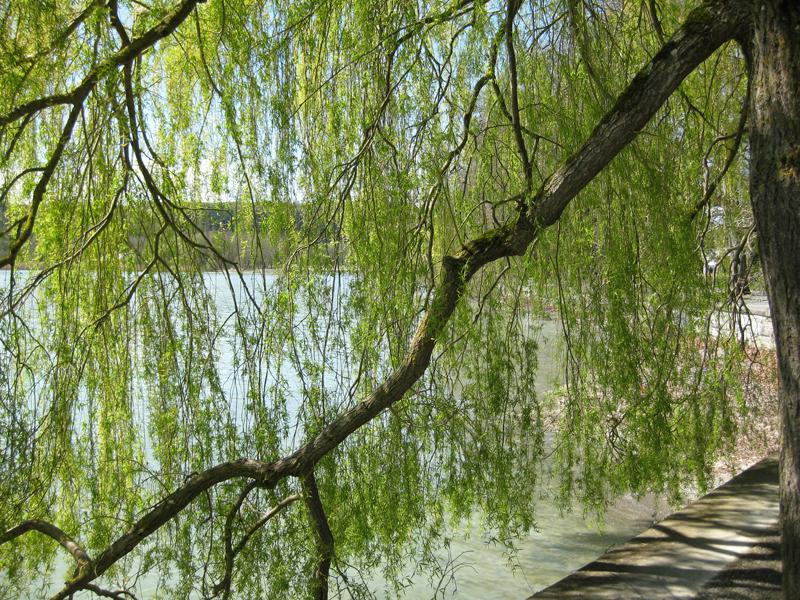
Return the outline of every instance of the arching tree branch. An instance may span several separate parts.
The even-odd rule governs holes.
[[[73,556],[77,564],[76,573],[81,574],[87,571],[91,564],[91,560],[87,552],[76,542],[62,530],[58,527],[46,521],[40,520],[29,520],[0,534],[0,545],[6,543],[31,531],[36,531],[53,539]]]
[[[515,220],[465,244],[459,252],[443,258],[429,308],[419,323],[402,364],[366,398],[334,419],[322,431],[293,453],[273,462],[246,459],[218,465],[192,477],[157,506],[144,515],[97,558],[92,571],[76,578],[53,598],[63,599],[90,583],[176,515],[199,495],[219,483],[235,478],[249,479],[261,486],[270,487],[288,476],[301,477],[311,494],[309,507],[313,512],[315,482],[308,476],[318,461],[332,451],[350,435],[403,397],[424,374],[431,360],[431,355],[471,278],[485,265],[499,259],[523,254],[541,231],[557,221],[569,203],[641,130],[686,76],[721,45],[739,33],[743,20],[734,3],[712,0],[698,8],[652,60],[638,74],[584,144],[527,201],[519,204],[519,214]]]

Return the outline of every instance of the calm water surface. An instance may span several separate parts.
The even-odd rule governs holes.
[[[579,508],[574,512],[562,514],[552,501],[550,491],[546,488],[530,492],[537,495],[536,529],[518,542],[516,552],[512,557],[500,546],[486,541],[476,526],[471,531],[454,533],[448,549],[442,549],[440,560],[444,563],[450,559],[454,580],[447,575],[442,581],[430,581],[427,576],[408,574],[411,582],[402,597],[411,600],[437,598],[472,599],[522,599],[560,579],[605,552],[609,547],[622,542],[644,530],[657,518],[666,514],[668,506],[661,498],[650,498],[639,501],[629,498],[621,498],[610,507],[601,526],[592,519],[584,519]],[[558,323],[554,321],[543,322],[540,335],[537,392],[544,393],[559,381],[561,372]],[[233,398],[244,393],[242,383],[231,370],[231,348],[223,343],[220,348],[219,365],[228,391]],[[232,304],[226,294],[228,288],[221,275],[210,272],[206,282],[218,289],[217,300],[221,316],[232,310]],[[36,588],[27,597],[33,599],[42,597],[42,584],[53,592],[59,589],[69,566],[61,561],[51,582],[34,582]],[[371,574],[366,582],[378,598],[396,598],[397,594],[386,586],[379,574]],[[152,577],[144,577],[137,583],[138,597],[143,600],[153,595],[160,582]],[[8,272],[0,270],[0,292],[8,288]],[[93,596],[77,594],[75,599]]]

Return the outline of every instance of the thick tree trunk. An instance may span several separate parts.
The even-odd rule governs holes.
[[[782,411],[782,443],[780,464],[783,565],[783,592],[786,599],[800,599],[800,3],[796,0],[764,0],[754,4],[752,27],[746,47],[750,55],[751,198],[758,233],[776,340],[780,382],[779,394]]]

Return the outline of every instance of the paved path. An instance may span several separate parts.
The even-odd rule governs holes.
[[[730,564],[713,579],[706,584],[695,600],[783,600],[781,584],[782,569],[780,551],[780,535],[777,523],[773,530],[754,544],[746,555]]]
[[[716,490],[693,503],[557,583],[531,597],[536,599],[633,600],[686,599],[696,597],[708,583],[712,588],[720,574],[750,552],[761,541],[774,534],[779,515],[778,492],[778,471],[776,458],[769,458],[753,466]]]

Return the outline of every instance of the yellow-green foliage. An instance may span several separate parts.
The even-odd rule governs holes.
[[[198,4],[175,32],[132,61],[129,100],[123,67],[105,67],[82,109],[12,272],[0,271],[0,532],[27,518],[49,519],[76,536],[94,556],[194,472],[244,457],[273,461],[290,452],[371,393],[406,357],[406,350],[438,279],[442,259],[512,220],[547,176],[584,142],[622,89],[661,44],[635,2],[526,2],[519,11],[512,38],[517,58],[520,116],[533,174],[529,190],[509,118],[510,80],[504,32],[505,4],[468,1],[210,0]],[[736,432],[744,357],[736,342],[708,335],[707,321],[727,300],[728,249],[750,229],[743,158],[734,158],[707,206],[690,216],[727,161],[744,96],[743,65],[736,48],[725,46],[692,75],[627,149],[585,189],[525,256],[489,265],[475,276],[438,338],[431,367],[404,399],[360,429],[320,462],[315,472],[336,543],[334,586],[349,568],[382,569],[390,587],[401,589],[409,562],[435,570],[436,551],[449,529],[477,519],[505,544],[534,526],[546,444],[553,444],[560,497],[600,511],[614,494],[655,490],[679,495],[688,480],[707,486],[710,464]],[[37,97],[68,92],[121,47],[106,2],[0,1],[0,116]],[[243,486],[236,480],[209,489],[104,578],[107,584],[139,569],[164,572],[169,598],[209,593],[224,571],[226,517]],[[305,597],[317,552],[305,505],[297,501],[258,532],[237,559],[232,595],[243,598]],[[38,179],[61,134],[71,105],[56,105],[0,127],[0,188],[5,229],[29,214]],[[32,533],[0,548],[0,591],[43,575],[58,548]],[[234,541],[279,500],[300,490],[297,479],[254,491],[231,524]],[[119,1],[119,16],[129,37],[137,37],[165,17],[179,0]],[[558,360],[555,394],[542,395],[539,359],[543,352]],[[662,2],[661,25],[668,34],[683,19],[683,3]],[[15,225],[0,237],[0,255],[19,234]],[[704,272],[711,257],[722,262],[715,277]]]

